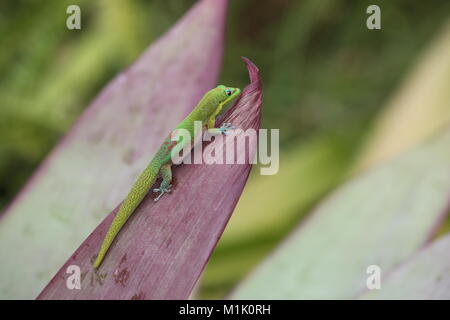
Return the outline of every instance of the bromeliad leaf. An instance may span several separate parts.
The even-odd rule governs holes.
[[[251,168],[251,164],[205,164],[181,165],[173,170],[175,179],[172,193],[155,203],[152,196],[147,196],[118,235],[101,267],[96,271],[91,266],[116,211],[112,212],[87,239],[65,264],[39,296],[39,299],[184,299],[188,298],[210,255],[223,231],[240,196]],[[243,91],[238,101],[222,116],[222,121],[229,122],[243,130],[251,129],[258,130],[260,122],[260,109],[262,101],[261,86],[258,69],[248,59],[244,59],[248,66],[251,82]],[[66,285],[67,277],[66,268],[71,265],[79,266],[83,275],[81,283],[82,290],[67,290]],[[251,160],[256,147],[256,140],[250,140],[249,144],[237,144],[236,153],[247,153]],[[213,141],[215,150],[224,149],[228,139],[235,139],[232,135],[222,139]],[[208,151],[204,148],[204,156]]]

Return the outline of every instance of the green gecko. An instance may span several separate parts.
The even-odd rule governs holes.
[[[165,193],[171,192],[172,168],[171,154],[177,149],[181,150],[186,145],[187,141],[173,141],[170,134],[164,141],[159,149],[154,156],[150,163],[137,179],[126,197],[122,203],[104,239],[99,252],[93,266],[96,269],[100,266],[110,246],[122,227],[141,202],[158,177],[161,176],[163,180],[158,188],[152,191],[160,193],[154,201],[158,201]],[[194,121],[202,121],[203,127],[209,131],[212,135],[222,134],[226,134],[228,130],[235,129],[230,123],[225,123],[219,128],[215,128],[215,119],[224,105],[237,97],[240,93],[240,89],[220,85],[215,88],[207,92],[189,115],[183,120],[178,125],[175,129],[185,129],[189,131],[192,141],[194,138]]]

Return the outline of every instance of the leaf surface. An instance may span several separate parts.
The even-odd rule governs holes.
[[[387,164],[365,173],[347,183],[319,205],[294,233],[241,284],[230,297],[236,299],[347,299],[355,297],[366,287],[367,267],[371,265],[378,265],[383,270],[388,270],[400,263],[424,245],[432,237],[448,211],[450,195],[450,129],[419,149],[404,154]]]
[[[450,300],[450,254],[450,236],[446,236],[428,245],[398,267],[387,273],[381,273],[381,290],[376,290],[368,291],[359,298],[364,299],[443,299]]]
[[[95,272],[92,267],[92,263],[116,211],[112,212],[87,239],[66,263],[39,296],[38,299],[187,299],[228,221],[245,185],[252,165],[248,162],[244,164],[184,164],[175,168],[173,172],[175,179],[172,193],[154,202],[155,195],[148,195],[134,213],[117,237],[100,268]],[[251,129],[258,130],[260,121],[260,109],[262,101],[261,83],[258,70],[254,64],[244,58],[248,67],[251,83],[243,90],[239,99],[224,115],[221,119],[243,130]],[[68,276],[66,270],[71,265],[80,266],[82,275],[81,290],[67,290],[66,283]],[[257,140],[253,139],[247,144],[236,144],[236,154],[254,155]],[[224,150],[226,143],[236,138],[230,135],[222,139],[215,139],[207,146],[219,150]],[[206,146],[203,150],[203,157],[208,151]]]

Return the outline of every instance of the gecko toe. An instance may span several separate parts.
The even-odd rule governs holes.
[[[154,200],[154,202],[160,201],[158,200],[166,193],[170,193],[172,190],[172,185],[168,185],[168,186],[164,188],[156,188],[152,190],[155,192],[160,192],[160,193]]]

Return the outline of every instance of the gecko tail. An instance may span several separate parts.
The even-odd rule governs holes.
[[[138,206],[148,192],[150,188],[157,179],[161,166],[157,160],[152,160],[146,169],[141,174],[136,181],[125,199],[122,203],[107,232],[93,266],[95,269],[99,268],[109,248],[119,232],[128,219]]]

